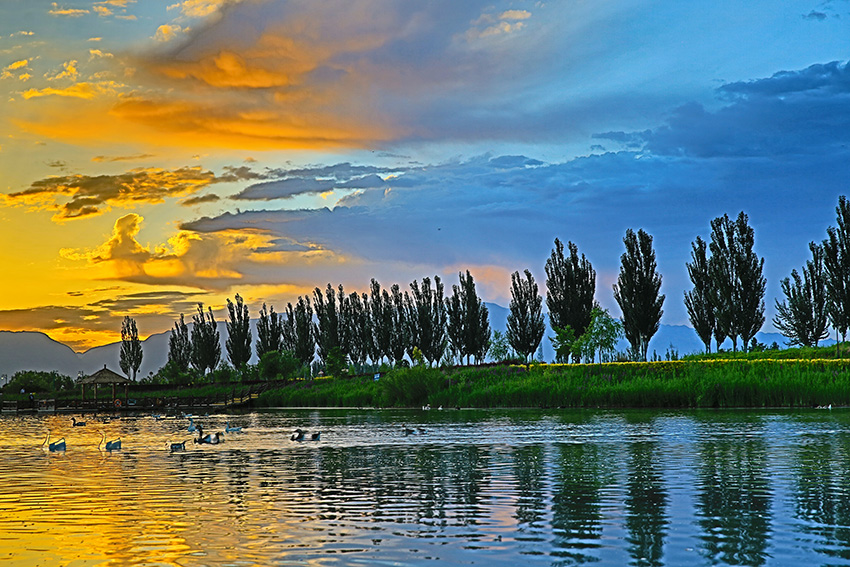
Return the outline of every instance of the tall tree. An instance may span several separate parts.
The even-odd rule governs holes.
[[[738,277],[737,282],[737,294],[740,304],[740,310],[736,318],[736,328],[742,339],[744,353],[748,350],[751,340],[762,327],[765,321],[765,306],[764,299],[766,288],[766,279],[763,274],[764,259],[759,257],[754,250],[754,229],[748,225],[748,216],[741,212],[735,222],[736,228],[736,258]]]
[[[848,328],[850,324],[850,202],[842,195],[836,208],[838,228],[831,227],[827,228],[827,239],[823,240],[824,258],[824,265],[828,303],[828,313],[831,324],[841,336],[841,342],[845,341]]]
[[[617,282],[614,286],[614,296],[623,313],[623,325],[626,338],[630,344],[634,354],[640,361],[646,361],[646,355],[650,340],[658,330],[663,312],[662,307],[665,296],[659,293],[662,280],[661,276],[657,271],[655,253],[652,247],[652,236],[640,229],[636,235],[632,229],[628,229],[624,238],[626,250],[621,257],[621,267]]]
[[[284,349],[291,351],[302,364],[309,365],[313,360],[316,349],[313,320],[313,311],[308,297],[299,296],[297,303],[293,307],[292,303],[287,303],[287,317],[283,324],[284,334],[288,339],[284,341]]]
[[[198,303],[198,312],[193,317],[193,328],[191,333],[192,353],[191,360],[194,367],[203,375],[217,367],[221,356],[220,337],[211,307],[205,312],[202,303]]]
[[[545,326],[542,311],[542,297],[538,291],[538,287],[530,271],[526,268],[524,280],[517,271],[511,275],[512,285],[511,291],[512,297],[509,308],[506,333],[509,345],[528,362],[540,343],[545,331]]]
[[[369,309],[373,339],[374,362],[379,363],[385,358],[392,358],[391,349],[393,326],[392,305],[386,292],[382,290],[380,284],[373,278],[370,286]]]
[[[134,382],[136,379],[136,374],[141,364],[143,356],[142,346],[138,335],[137,326],[135,320],[126,315],[122,323],[121,332],[120,367],[125,374],[131,377]]]
[[[333,348],[341,348],[340,339],[340,328],[339,313],[337,307],[336,294],[332,285],[328,283],[324,296],[320,288],[316,287],[313,294],[313,305],[316,316],[313,333],[318,347],[319,357],[324,363]]]
[[[740,336],[745,352],[751,339],[760,329],[764,322],[764,298],[766,283],[763,273],[763,259],[758,257],[754,250],[754,230],[749,226],[747,214],[740,212],[736,220],[732,221],[726,214],[711,221],[712,232],[710,245],[711,257],[709,262],[712,281],[716,293],[714,304],[716,329],[722,329],[733,341],[733,350],[737,350],[737,341]]]
[[[264,302],[259,312],[259,316],[257,324],[257,340],[255,348],[258,359],[268,352],[283,351],[283,332],[282,319],[278,313],[276,313],[272,305],[269,309]]]
[[[190,338],[188,327],[185,322],[183,314],[181,314],[179,322],[175,322],[175,327],[171,331],[169,339],[169,349],[168,360],[181,372],[185,372],[189,369],[192,358],[192,344]]]
[[[549,312],[550,325],[554,328],[564,329],[569,326],[577,337],[583,335],[591,322],[596,282],[596,273],[591,264],[583,254],[579,257],[577,247],[572,241],[568,242],[569,258],[565,257],[563,244],[556,237],[555,246],[545,266],[547,291],[546,302]]]
[[[424,357],[430,365],[442,358],[446,344],[446,311],[444,299],[444,287],[438,275],[434,277],[434,286],[432,290],[430,278],[423,278],[421,287],[416,279],[410,284],[411,294],[405,296],[410,341],[409,348],[418,347]]]
[[[349,313],[348,324],[350,328],[350,359],[355,365],[362,366],[370,356],[374,354],[372,329],[369,308],[369,296],[365,293],[361,295],[355,292],[348,297]]]
[[[483,360],[490,346],[490,335],[489,316],[487,308],[477,294],[473,277],[468,270],[465,274],[459,273],[459,285],[452,285],[452,295],[446,299],[447,325],[447,336],[453,348],[461,358],[466,356],[468,365],[472,356],[478,361]]]
[[[713,297],[714,293],[707,254],[707,243],[698,236],[692,246],[691,256],[692,261],[686,265],[689,276],[694,286],[692,290],[684,293],[684,301],[690,320],[697,334],[704,344],[707,353],[711,353],[711,341],[715,328],[714,302]]]
[[[791,278],[784,278],[781,282],[781,287],[786,299],[781,303],[775,300],[777,314],[773,321],[775,326],[789,341],[789,345],[816,347],[820,341],[828,337],[828,320],[826,309],[826,293],[823,263],[823,249],[813,242],[809,245],[813,258],[807,262],[802,278],[796,270],[792,270]]]
[[[235,303],[228,298],[226,301],[229,319],[226,323],[226,328],[228,335],[225,346],[230,360],[234,368],[241,369],[247,364],[251,356],[251,349],[252,337],[250,329],[250,318],[248,306],[244,302],[240,294],[235,294]]]
[[[390,289],[391,295],[385,290],[382,293],[382,297],[385,304],[391,306],[390,310],[392,319],[392,333],[390,345],[390,354],[393,361],[396,366],[401,364],[410,342],[410,334],[404,296],[398,284],[393,284]]]

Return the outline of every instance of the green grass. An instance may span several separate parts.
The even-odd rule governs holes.
[[[339,407],[374,406],[416,407],[428,403],[433,407],[466,407],[669,408],[798,407],[826,405],[850,405],[850,361],[817,359],[801,360],[715,360],[646,363],[621,363],[578,365],[503,366],[484,368],[466,368],[445,372],[435,369],[416,368],[394,370],[375,382],[369,378],[324,380],[298,383],[264,393],[257,402],[264,406],[316,406]]]

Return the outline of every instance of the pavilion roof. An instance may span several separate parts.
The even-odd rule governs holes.
[[[104,368],[94,373],[79,380],[79,384],[129,384],[133,382],[125,377],[109,369],[104,364]]]

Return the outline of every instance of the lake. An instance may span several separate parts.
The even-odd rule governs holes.
[[[262,566],[269,565],[640,565],[850,565],[850,410],[677,411],[473,410],[274,410],[236,415],[192,416],[208,432],[223,431],[227,421],[243,428],[218,445],[193,445],[186,417],[126,416],[103,423],[88,414],[86,427],[71,427],[71,415],[27,416],[3,415],[0,421],[0,563],[14,565]],[[66,451],[51,452],[41,446],[50,429],[51,441],[65,437]],[[321,434],[319,441],[290,441],[296,427]],[[99,447],[101,430],[109,441],[121,436],[121,451],[108,452]],[[186,451],[171,452],[167,445],[187,439]]]

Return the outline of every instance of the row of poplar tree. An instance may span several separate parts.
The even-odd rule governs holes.
[[[301,296],[281,313],[264,304],[259,312],[255,350],[259,359],[268,353],[289,351],[301,364],[310,365],[317,354],[322,364],[334,359],[357,364],[424,360],[430,365],[450,354],[452,359],[482,362],[493,344],[487,308],[477,294],[472,274],[463,272],[447,297],[440,276],[412,282],[406,291],[396,284],[387,289],[373,279],[367,293],[346,293],[342,285],[315,289],[312,296]],[[616,322],[595,302],[596,271],[572,241],[565,246],[557,238],[545,266],[547,306],[559,362],[587,358],[587,352],[575,347],[593,335],[596,348],[611,350],[622,332],[630,346],[628,359],[646,360],[649,342],[659,328],[664,300],[651,236],[643,230],[626,230],[619,274],[612,290],[623,317]],[[698,236],[692,244],[691,261],[685,264],[693,286],[683,297],[691,323],[709,353],[713,338],[719,347],[728,337],[737,351],[739,339],[745,352],[765,322],[763,259],[754,250],[754,232],[743,211],[734,220],[726,214],[711,221],[709,242]],[[775,326],[795,345],[815,346],[826,336],[829,323],[844,337],[850,324],[850,204],[843,195],[837,208],[838,228],[830,227],[822,244],[810,243],[812,256],[800,274],[795,270],[781,282],[785,300],[776,302]],[[511,275],[511,297],[505,337],[511,348],[526,360],[537,350],[544,335],[543,298],[530,270]],[[217,325],[211,309],[199,304],[191,333],[182,315],[170,334],[169,363],[184,373],[191,367],[202,373],[216,368],[222,356]],[[244,367],[251,357],[253,340],[248,307],[237,293],[233,302],[227,299],[227,355],[234,368]],[[122,369],[134,375],[142,360],[134,321],[127,316],[122,327]]]

